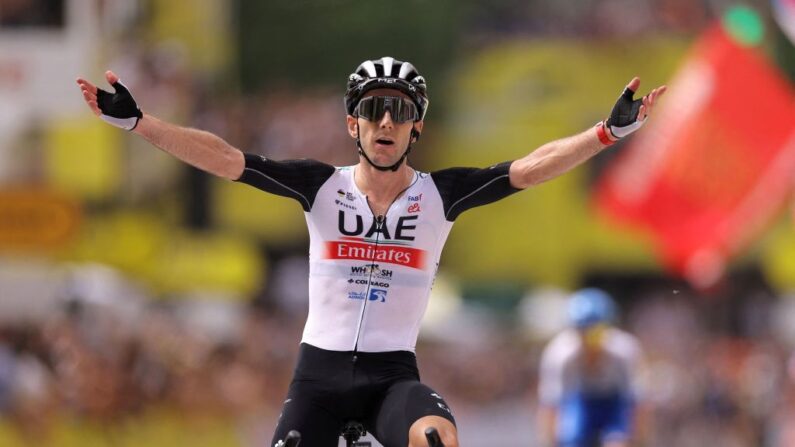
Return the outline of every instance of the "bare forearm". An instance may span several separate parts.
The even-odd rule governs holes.
[[[533,186],[554,178],[572,169],[607,147],[599,141],[594,129],[590,128],[580,134],[546,143],[525,157],[514,162],[510,169],[510,181],[512,186],[522,189]]]
[[[196,129],[178,126],[161,120],[151,115],[145,114],[133,131],[155,146],[183,161],[193,166],[212,174],[232,180],[238,179],[242,174],[245,164],[243,153],[212,133]]]
[[[540,445],[545,446],[552,446],[556,444],[555,439],[557,420],[554,409],[541,405],[538,410],[537,429],[538,427]]]

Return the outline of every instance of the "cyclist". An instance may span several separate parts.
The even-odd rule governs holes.
[[[599,289],[588,288],[574,292],[569,303],[569,319],[572,327],[563,331],[551,340],[542,353],[539,382],[539,426],[545,444],[566,447],[625,447],[635,432],[639,406],[637,405],[639,392],[641,351],[640,344],[634,336],[611,325],[615,312],[614,302],[608,294]]]
[[[425,429],[436,427],[445,446],[458,446],[455,422],[449,406],[439,394],[420,382],[414,353],[416,340],[444,242],[456,218],[465,210],[492,202],[564,173],[640,127],[665,87],[655,89],[641,99],[632,99],[641,81],[632,79],[607,119],[577,135],[548,143],[523,158],[485,168],[453,168],[427,173],[412,169],[406,158],[420,137],[429,103],[425,80],[411,63],[387,57],[364,61],[349,77],[344,98],[348,132],[360,154],[356,166],[336,167],[314,160],[278,161],[242,152],[211,133],[174,125],[142,112],[125,86],[112,71],[105,74],[116,93],[109,93],[82,79],[77,80],[86,102],[95,114],[111,124],[134,132],[159,148],[192,165],[210,173],[299,201],[305,213],[310,234],[309,312],[300,347],[298,362],[274,437],[274,444],[294,428],[302,434],[302,447],[333,446],[346,419],[360,419],[384,446],[425,446]]]

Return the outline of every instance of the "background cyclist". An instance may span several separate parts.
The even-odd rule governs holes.
[[[615,305],[611,297],[601,289],[587,288],[575,292],[570,298],[568,310],[570,326],[551,340],[542,353],[539,381],[539,429],[546,446],[593,447],[599,446],[620,447],[627,446],[635,434],[639,415],[643,408],[639,404],[642,372],[640,343],[634,336],[612,325],[615,318]]]

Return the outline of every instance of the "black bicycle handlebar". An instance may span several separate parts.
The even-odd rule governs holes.
[[[429,447],[445,447],[441,440],[437,430],[433,427],[425,429],[425,435],[428,442]]]
[[[342,434],[348,445],[355,445],[361,435],[367,434],[364,428],[360,423],[353,422],[349,422],[344,429]],[[279,441],[274,447],[298,447],[301,440],[301,436],[299,432],[295,430],[291,430],[287,435],[283,441]],[[432,427],[425,430],[425,434],[429,447],[445,447],[441,440],[436,428]]]

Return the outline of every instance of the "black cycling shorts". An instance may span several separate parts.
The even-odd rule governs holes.
[[[364,424],[368,431],[385,447],[405,447],[408,443],[408,432],[412,424],[421,417],[432,415],[443,417],[456,424],[447,403],[435,391],[420,383],[415,354],[407,351],[398,351],[378,353],[354,353],[350,351],[327,351],[302,342],[296,368],[271,446],[284,437],[291,430],[298,430],[302,436],[300,447],[337,447],[343,425],[350,420],[356,420]]]

